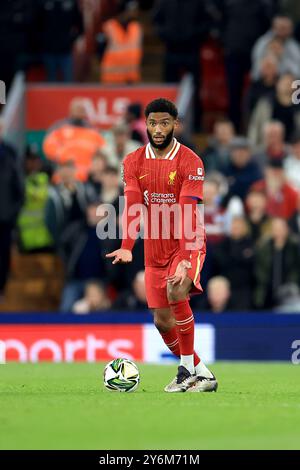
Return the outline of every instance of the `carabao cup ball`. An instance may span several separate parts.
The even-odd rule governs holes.
[[[131,392],[136,391],[139,385],[140,379],[139,371],[135,363],[128,359],[119,358],[114,360],[110,362],[105,366],[104,373],[104,384],[107,389],[111,391],[126,392]]]

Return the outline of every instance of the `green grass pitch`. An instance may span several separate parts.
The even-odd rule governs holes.
[[[22,364],[11,363],[0,366],[0,449],[9,449],[169,449],[173,450],[206,449],[300,449],[300,384],[298,367],[290,364],[218,363],[211,367],[219,379],[219,392],[211,394],[168,394],[163,391],[163,386],[173,378],[176,368],[171,366],[140,365],[141,383],[138,391],[130,394],[105,391],[102,384],[103,364]]]

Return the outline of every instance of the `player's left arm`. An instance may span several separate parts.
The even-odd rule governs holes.
[[[190,154],[186,162],[185,166],[181,168],[180,173],[182,180],[182,185],[179,197],[179,202],[181,210],[181,237],[179,241],[180,251],[180,256],[181,260],[174,275],[169,278],[169,282],[175,284],[179,283],[182,284],[187,275],[187,271],[191,266],[191,257],[194,252],[205,252],[205,235],[204,222],[203,199],[204,165],[202,161],[196,154]]]
[[[182,215],[182,236],[180,240],[180,251],[182,259],[189,259],[193,251],[202,251],[205,247],[205,237],[203,199],[204,169],[203,161],[194,153],[189,155],[189,159],[182,171],[182,185],[179,198],[179,203],[181,207]]]

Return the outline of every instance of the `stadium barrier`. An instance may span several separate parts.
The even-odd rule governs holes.
[[[112,86],[97,84],[60,84],[38,83],[26,83],[24,73],[18,72],[15,77],[1,114],[4,124],[4,133],[6,140],[15,146],[19,154],[23,155],[26,143],[35,143],[42,153],[42,143],[46,130],[56,122],[67,117],[69,113],[70,101],[77,96],[83,98],[89,120],[91,124],[105,133],[120,119],[129,103],[138,102],[143,106],[153,99],[162,96],[177,103],[180,116],[185,123],[185,130],[187,134],[190,132],[193,112],[192,98],[193,94],[193,82],[190,75],[185,75],[179,84],[141,84],[133,86]]]
[[[3,122],[3,134],[7,142],[14,146],[19,155],[23,155],[25,147],[25,95],[26,87],[24,74],[22,72],[18,72],[15,76],[6,101],[6,105],[2,108],[1,118]]]
[[[0,319],[0,343],[5,344],[5,361],[38,362],[42,361],[63,362],[86,361],[86,362],[107,361],[117,357],[126,357],[137,361],[153,363],[165,363],[175,360],[165,347],[153,324],[151,314],[144,312],[137,313],[123,312],[104,312],[100,314],[92,314],[83,316],[51,314],[1,314]],[[265,313],[227,313],[219,315],[207,314],[196,315],[196,348],[205,362],[211,363],[217,360],[278,361],[290,361],[294,364],[300,364],[300,315]],[[2,346],[2,363],[4,356],[4,351]]]

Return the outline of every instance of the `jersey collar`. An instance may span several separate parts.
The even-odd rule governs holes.
[[[177,140],[176,138],[173,138],[174,143],[171,149],[165,157],[164,159],[167,160],[173,160],[178,152],[179,148],[180,148],[180,144]],[[156,159],[155,153],[154,152],[149,142],[146,147],[146,159]]]

